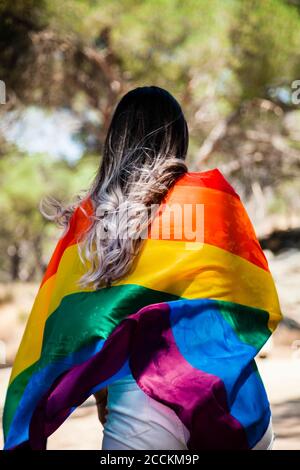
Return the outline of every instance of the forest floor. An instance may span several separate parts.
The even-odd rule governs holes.
[[[279,348],[275,347],[269,357],[265,359],[258,359],[257,363],[267,391],[271,404],[273,419],[273,424],[276,437],[273,450],[300,450],[300,359],[293,358],[291,352],[287,347]],[[48,440],[48,449],[63,449],[67,450],[86,449],[96,450],[101,448],[102,434],[102,428],[98,420],[93,398],[91,398],[73,413],[70,417]],[[0,406],[2,409],[4,395],[10,372],[10,368],[2,368],[0,372],[0,393],[1,401]],[[0,436],[0,444],[2,449],[2,436]]]
[[[281,304],[285,319],[275,332],[273,342],[266,351],[266,359],[258,358],[257,363],[268,394],[271,405],[273,418],[273,424],[276,436],[274,450],[300,450],[300,288],[300,251],[288,250],[275,257],[266,252],[271,270],[274,276],[278,290]],[[6,357],[5,361],[0,356],[0,393],[0,415],[3,409],[5,393],[14,356],[22,334],[27,316],[37,289],[37,284],[19,284],[9,286],[0,284],[0,339],[6,347]],[[48,441],[48,449],[101,449],[102,429],[97,417],[97,412],[92,397],[73,413],[70,417]],[[0,444],[2,449],[2,436],[0,432]]]

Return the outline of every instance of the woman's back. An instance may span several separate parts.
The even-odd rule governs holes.
[[[131,449],[136,449],[140,450],[151,449],[161,449],[180,450],[187,449],[187,442],[190,434],[172,409],[154,400],[142,391],[131,374],[116,381],[108,386],[108,397],[107,406],[108,410],[107,419],[104,426],[102,450]]]
[[[38,292],[13,369],[4,411],[6,449],[27,445],[34,449],[44,449],[47,437],[56,430],[75,408],[90,395],[100,393],[108,385],[108,416],[104,431],[103,448],[166,449],[250,449],[256,446],[270,429],[270,408],[265,390],[255,364],[255,357],[282,317],[277,294],[266,260],[240,198],[218,170],[188,174],[185,160],[188,143],[187,125],[179,104],[169,93],[156,87],[144,87],[129,92],[119,103],[108,131],[100,167],[92,186],[83,200],[67,210],[59,206],[55,217],[67,229],[56,247]],[[152,205],[160,209],[152,214]],[[132,374],[128,377],[128,363]]]

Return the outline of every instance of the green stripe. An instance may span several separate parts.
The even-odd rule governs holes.
[[[59,307],[49,318],[46,323],[43,343],[42,356],[43,366],[54,360],[65,356],[76,350],[78,350],[89,343],[95,338],[102,338],[106,339],[120,322],[129,315],[133,314],[143,307],[153,303],[166,302],[178,299],[180,297],[170,294],[153,290],[137,285],[123,285],[112,287],[94,292],[83,292],[74,294],[64,297]]]
[[[93,292],[82,292],[69,295],[64,297],[60,305],[47,320],[45,327],[41,357],[37,362],[20,373],[9,386],[3,417],[3,425],[5,434],[7,433],[24,390],[31,376],[37,369],[41,369],[50,363],[57,361],[92,342],[94,339],[107,338],[116,326],[127,316],[150,304],[178,300],[177,296],[135,285],[120,285]]]
[[[64,298],[59,306],[47,320],[45,328],[41,358],[35,363],[19,374],[10,385],[4,411],[3,424],[6,435],[23,392],[31,376],[37,369],[41,369],[50,363],[61,359],[76,350],[80,349],[95,339],[102,338],[106,339],[116,326],[127,316],[150,304],[181,299],[176,296],[135,285],[121,285],[93,292],[84,292],[72,294]],[[267,312],[231,302],[217,301],[222,316],[236,332],[241,341],[250,344],[259,350],[270,335],[268,327],[268,320],[269,316]]]
[[[28,383],[32,375],[37,368],[38,362],[36,362],[20,373],[13,381],[9,386],[7,392],[3,414],[3,426],[4,440],[6,440],[10,426],[20,400],[23,394],[24,390]]]
[[[268,327],[269,315],[267,311],[230,302],[221,301],[217,301],[222,316],[230,325],[236,333],[241,341],[250,345],[251,345],[259,351],[265,343],[271,334],[271,332]]]

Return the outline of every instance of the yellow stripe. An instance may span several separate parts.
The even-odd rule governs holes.
[[[56,310],[64,296],[80,291],[77,285],[77,281],[85,271],[78,255],[77,245],[72,245],[66,249],[61,259],[57,272],[48,279],[41,287],[37,295],[30,315],[27,324],[13,367],[10,379],[10,384],[16,376],[39,359],[42,346],[44,328],[48,317]]]
[[[188,299],[201,298],[208,298],[239,303],[268,311],[270,315],[269,327],[272,331],[281,317],[276,289],[272,277],[268,272],[238,256],[214,246],[206,244],[187,243],[182,241],[156,240],[148,239],[145,244],[132,273],[113,285],[137,284],[144,287],[177,295]],[[41,350],[43,330],[46,319],[60,304],[62,297],[79,291],[76,282],[84,272],[84,268],[78,256],[77,246],[73,245],[64,252],[57,273],[47,280],[36,299],[17,358],[14,365],[12,378],[39,359]],[[53,296],[49,305],[49,294],[53,289]]]
[[[268,311],[270,316],[269,327],[272,332],[281,316],[277,292],[272,277],[270,273],[239,256],[212,245],[198,243],[198,250],[191,244],[180,241],[147,240],[147,244],[133,273],[122,280],[117,284],[138,284],[150,288],[174,294],[188,299],[201,298],[208,298],[233,302]]]
[[[40,356],[44,328],[46,320],[48,316],[48,309],[55,279],[55,276],[51,276],[38,292],[33,305],[20,346],[15,359],[10,379],[10,383],[21,372],[36,361]]]

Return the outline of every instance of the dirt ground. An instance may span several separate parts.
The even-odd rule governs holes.
[[[300,251],[290,250],[275,257],[268,253],[269,263],[277,285],[281,304],[285,319],[274,336],[273,342],[267,350],[267,358],[258,360],[258,366],[267,390],[272,409],[274,430],[276,435],[274,450],[300,450],[300,288]],[[38,285],[25,285],[19,284],[11,286],[0,286],[0,339],[6,347],[6,357],[2,356],[0,347],[0,381],[0,414],[2,413],[5,393],[13,359],[24,328],[24,324],[31,307]],[[48,449],[101,449],[102,429],[98,421],[94,400],[90,399],[74,413],[48,441]],[[2,436],[0,432],[0,444],[2,448]]]
[[[258,359],[258,365],[268,393],[271,404],[273,417],[273,422],[276,438],[274,446],[274,450],[300,450],[300,358],[293,357],[294,352],[286,348],[277,349],[266,359]],[[48,439],[48,449],[61,449],[70,450],[87,449],[96,450],[101,448],[102,434],[102,427],[98,421],[97,414],[93,399],[91,398],[72,414],[60,428]],[[2,400],[1,409],[3,405],[4,392],[9,376],[9,368],[0,369],[0,395]],[[2,448],[2,437],[1,435],[0,442]]]

